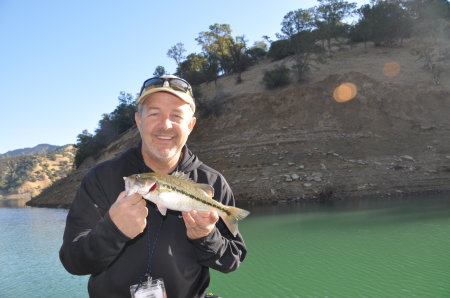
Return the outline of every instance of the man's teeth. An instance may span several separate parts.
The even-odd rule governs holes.
[[[168,140],[172,139],[172,137],[162,136],[158,136],[159,139]]]

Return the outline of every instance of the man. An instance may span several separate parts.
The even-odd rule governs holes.
[[[195,105],[191,87],[186,81],[174,76],[161,76],[144,81],[139,97],[136,101],[138,108],[135,119],[141,138],[140,146],[128,150],[115,158],[97,165],[85,176],[78,190],[68,215],[60,255],[61,262],[69,273],[80,275],[91,274],[88,290],[91,297],[130,297],[130,286],[139,285],[146,273],[154,279],[162,278],[168,297],[204,297],[210,279],[209,267],[226,273],[235,270],[245,258],[246,248],[240,233],[235,237],[230,233],[216,212],[178,212],[169,210],[164,218],[152,203],[146,201],[139,194],[125,195],[123,177],[138,173],[153,172],[169,174],[177,170],[188,174],[192,180],[214,186],[214,199],[226,205],[234,205],[234,198],[231,189],[220,173],[202,163],[185,145],[188,137],[195,125]]]

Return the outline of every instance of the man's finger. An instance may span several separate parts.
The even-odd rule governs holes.
[[[182,215],[184,220],[186,224],[191,225],[195,224],[195,221],[192,216],[190,212],[182,212]]]
[[[130,195],[126,197],[126,201],[131,205],[135,205],[140,203],[145,205],[145,201],[143,200],[141,195],[136,193],[131,195]]]
[[[120,201],[125,199],[124,198],[128,195],[126,195],[126,191],[122,191],[117,198],[116,201]]]

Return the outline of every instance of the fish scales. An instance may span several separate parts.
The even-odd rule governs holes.
[[[176,192],[178,192],[188,197],[198,201],[206,205],[208,205],[218,209],[227,214],[230,215],[230,212],[225,208],[217,203],[217,201],[206,198],[207,199],[202,198],[203,194],[197,191],[196,195],[190,193],[185,191],[181,188],[177,188],[177,186],[172,184],[168,184],[160,181],[160,185]]]

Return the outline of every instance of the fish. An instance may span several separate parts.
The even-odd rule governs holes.
[[[128,196],[135,193],[140,194],[143,198],[154,203],[157,207],[160,213],[165,216],[168,209],[176,211],[189,211],[193,210],[202,211],[211,211],[216,210],[228,229],[235,238],[238,233],[238,221],[243,219],[249,215],[249,211],[232,206],[224,205],[213,199],[214,195],[214,188],[207,184],[197,183],[190,179],[188,175],[182,172],[175,172],[170,175],[158,173],[148,173],[134,174],[123,178],[125,182],[125,190]]]

